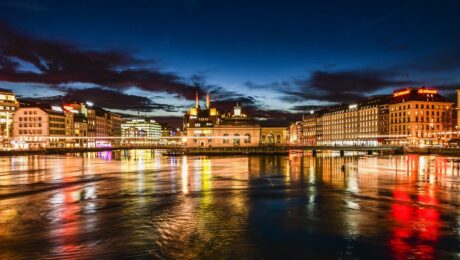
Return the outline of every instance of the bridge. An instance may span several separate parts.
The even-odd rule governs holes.
[[[168,151],[165,154],[173,155],[188,154],[200,155],[237,154],[288,154],[290,150],[311,150],[314,156],[319,151],[339,151],[341,156],[343,156],[345,151],[366,152],[371,155],[374,152],[381,152],[404,153],[404,148],[400,146],[325,146],[317,145],[313,146],[299,145],[269,145],[247,146],[215,147],[188,147],[182,143],[170,144],[172,143],[157,143],[124,144],[106,147],[49,147],[45,149],[25,150],[18,150],[0,151],[0,155],[22,154],[33,153],[49,153],[53,154],[91,152],[101,151],[116,150],[145,149],[153,150],[154,149],[163,149]]]
[[[317,151],[327,151],[325,150],[334,151],[339,151],[341,156],[343,156],[345,151],[360,152],[366,152],[371,155],[374,151],[379,152],[385,152],[404,153],[404,147],[400,146],[340,146],[318,145],[313,146],[297,145],[288,145],[289,149],[292,150],[296,149],[303,150],[311,150],[315,156]]]

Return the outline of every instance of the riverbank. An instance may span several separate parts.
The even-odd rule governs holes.
[[[444,148],[424,147],[405,147],[404,149],[404,153],[407,154],[436,154],[443,155],[460,156],[460,148]]]
[[[137,147],[129,146],[125,146],[121,147],[108,147],[76,148],[54,148],[35,150],[18,150],[0,151],[0,156],[26,155],[52,154],[59,154],[76,153],[99,152],[104,151],[127,150],[140,149],[144,150],[159,149],[177,149],[177,146],[154,146],[156,147],[148,146],[141,146],[143,147],[135,146]]]
[[[276,146],[270,147],[246,147],[245,148],[241,147],[221,148],[193,148],[175,149],[171,149],[167,151],[164,155],[170,156],[191,155],[289,155],[289,148],[284,146]]]

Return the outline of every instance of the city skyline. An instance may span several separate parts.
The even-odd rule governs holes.
[[[278,4],[274,2],[235,2],[231,4],[202,1],[140,2],[133,6],[119,1],[107,10],[103,1],[92,2],[89,8],[69,2],[63,3],[52,1],[0,1],[2,18],[0,29],[0,87],[14,90],[19,97],[54,102],[85,99],[118,113],[136,115],[141,111],[149,116],[178,120],[193,103],[197,87],[203,97],[210,91],[215,106],[223,110],[230,110],[238,100],[256,118],[277,118],[286,122],[296,120],[311,107],[353,102],[374,94],[385,94],[406,86],[421,86],[436,87],[452,100],[458,84],[460,32],[452,24],[459,23],[454,11],[459,4],[453,1],[446,1],[435,6],[433,1],[395,1],[377,4],[358,1],[346,5],[339,2]]]
[[[79,0],[0,0],[0,205],[0,259],[392,259],[449,259],[458,257],[460,250],[460,68],[460,1],[451,0],[325,1],[222,0]]]

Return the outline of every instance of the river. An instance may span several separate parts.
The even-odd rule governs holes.
[[[100,152],[81,155],[40,155],[0,157],[0,259],[104,259],[108,258],[175,259],[243,259],[368,258],[458,258],[460,249],[460,157],[450,157],[421,155],[373,156],[347,153],[342,157],[337,153],[320,153],[315,157],[307,152],[293,152],[288,156],[229,156],[215,157],[198,156],[164,157],[162,151],[142,150]]]

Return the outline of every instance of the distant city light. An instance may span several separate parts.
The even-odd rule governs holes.
[[[349,105],[349,109],[354,109],[358,107],[358,105],[356,104],[351,104],[353,105]]]
[[[59,106],[53,106],[50,108],[54,111],[63,112],[63,109]]]

